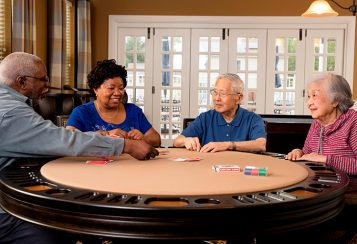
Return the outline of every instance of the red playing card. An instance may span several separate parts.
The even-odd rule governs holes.
[[[106,164],[110,161],[105,160],[97,161],[89,161],[89,160],[85,162],[88,164]]]

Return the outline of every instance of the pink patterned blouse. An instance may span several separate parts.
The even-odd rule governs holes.
[[[309,130],[303,149],[303,154],[312,153],[319,153],[327,156],[326,164],[342,170],[350,175],[357,175],[357,110],[349,109],[346,113],[342,114],[334,123],[324,128],[316,119],[312,124]]]

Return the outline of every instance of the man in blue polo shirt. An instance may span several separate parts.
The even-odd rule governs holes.
[[[230,150],[257,152],[266,150],[266,134],[263,120],[260,116],[241,107],[240,104],[243,98],[243,92],[244,86],[243,82],[238,75],[229,73],[218,76],[214,88],[211,92],[213,100],[214,109],[208,111],[200,114],[175,140],[173,144],[174,147],[185,147],[189,150],[204,152],[214,152]]]

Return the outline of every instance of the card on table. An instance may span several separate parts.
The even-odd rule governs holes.
[[[85,162],[87,163],[85,164],[106,164],[110,161],[108,160],[93,160],[95,161],[91,160],[89,160]]]
[[[195,157],[181,158],[174,157],[172,158],[168,158],[173,161],[182,162],[187,161],[185,162],[199,161],[203,159],[199,157]]]

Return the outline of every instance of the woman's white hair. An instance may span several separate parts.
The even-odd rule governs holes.
[[[313,80],[307,83],[307,87],[314,83],[319,83],[323,85],[324,86],[328,96],[331,103],[336,102],[338,103],[337,108],[343,113],[344,113],[350,108],[354,105],[354,101],[352,98],[352,92],[350,87],[348,83],[345,78],[340,75],[338,75],[331,73],[325,73]]]

